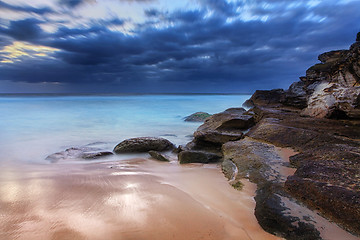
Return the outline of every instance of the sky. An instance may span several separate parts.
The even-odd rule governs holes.
[[[0,0],[0,93],[250,93],[257,89],[287,88],[293,82],[305,74],[307,68],[318,62],[317,56],[326,51],[348,48],[355,41],[356,33],[360,31],[360,0],[30,0]]]

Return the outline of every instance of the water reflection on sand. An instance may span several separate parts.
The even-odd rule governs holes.
[[[144,159],[134,159],[126,161],[86,164],[58,164],[22,166],[2,165],[0,177],[0,239],[76,239],[165,239],[230,239],[279,239],[261,230],[253,214],[255,204],[252,197],[255,190],[254,184],[246,183],[243,192],[236,191],[229,185],[216,165],[209,166],[193,165],[181,166],[177,164],[161,163]]]

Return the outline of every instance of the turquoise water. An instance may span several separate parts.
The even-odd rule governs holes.
[[[184,117],[198,111],[203,111],[211,113],[216,113],[231,107],[240,107],[244,101],[250,97],[249,95],[146,95],[102,96],[17,96],[0,96],[0,161],[47,162],[43,159],[49,154],[75,146],[81,146],[101,141],[104,150],[110,150],[119,142],[127,138],[145,136],[164,137],[176,144],[184,144],[191,140],[191,135],[201,123],[191,123],[182,121]]]

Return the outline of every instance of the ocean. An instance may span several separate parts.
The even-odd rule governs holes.
[[[83,95],[79,96],[69,95],[0,95],[0,162],[49,163],[44,159],[50,154],[65,150],[66,148],[83,146],[94,144],[98,146],[103,150],[112,150],[116,144],[127,138],[147,136],[166,138],[177,145],[186,143],[191,140],[191,135],[201,123],[185,122],[183,118],[195,112],[202,111],[213,114],[231,107],[241,107],[243,102],[251,95],[209,95],[191,94],[189,95]],[[123,155],[123,159],[130,156]]]

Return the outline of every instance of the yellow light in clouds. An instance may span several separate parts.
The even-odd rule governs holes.
[[[50,54],[54,52],[59,51],[58,49],[39,45],[34,45],[27,43],[23,42],[15,41],[12,45],[6,46],[1,50],[0,49],[0,54],[3,58],[0,62],[3,63],[13,63],[16,61],[20,61],[22,57],[28,57],[32,58],[41,57],[49,57],[49,53]]]

